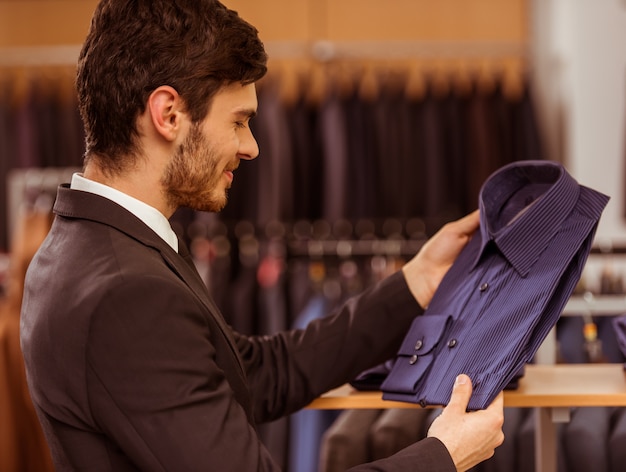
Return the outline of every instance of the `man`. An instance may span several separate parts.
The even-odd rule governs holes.
[[[195,269],[184,245],[177,239],[167,220],[179,206],[215,212],[223,207],[238,164],[256,157],[259,151],[248,124],[258,108],[254,83],[266,72],[266,54],[254,28],[215,0],[103,0],[98,6],[79,59],[77,85],[87,144],[84,172],[58,191],[53,228],[29,268],[22,312],[22,341],[29,385],[57,470],[146,471],[239,471],[273,470],[277,468],[256,434],[255,425],[297,411],[315,397],[394,355],[412,319],[423,312],[443,275],[478,225],[477,213],[444,227],[404,269],[305,329],[265,337],[245,337],[229,329]],[[502,441],[502,396],[486,410],[466,413],[472,385],[466,375],[460,375],[448,406],[430,428],[429,437],[389,458],[354,470],[464,470],[489,457]]]

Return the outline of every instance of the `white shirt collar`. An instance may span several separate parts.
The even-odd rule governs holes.
[[[143,202],[120,191],[108,186],[88,179],[79,173],[74,173],[71,180],[70,188],[88,192],[99,195],[116,203],[128,210],[141,220],[178,253],[178,239],[167,218],[155,208]]]

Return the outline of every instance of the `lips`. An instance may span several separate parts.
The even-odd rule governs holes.
[[[234,176],[234,172],[239,166],[239,162],[237,161],[233,161],[229,166],[224,169],[224,173],[228,179],[229,183],[232,183]]]

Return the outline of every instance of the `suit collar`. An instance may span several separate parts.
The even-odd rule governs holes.
[[[176,252],[178,249],[178,240],[168,220],[160,211],[146,203],[109,186],[86,178],[79,173],[74,173],[72,177],[70,188],[84,191],[100,195],[120,205],[132,213],[140,219],[171,246]]]

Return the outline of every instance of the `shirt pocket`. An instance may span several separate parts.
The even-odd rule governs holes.
[[[439,344],[452,320],[452,315],[441,315],[429,314],[415,318],[399,349],[394,365],[381,386],[381,390],[388,392],[413,394],[417,392],[420,380],[425,377],[435,357],[436,348]]]

